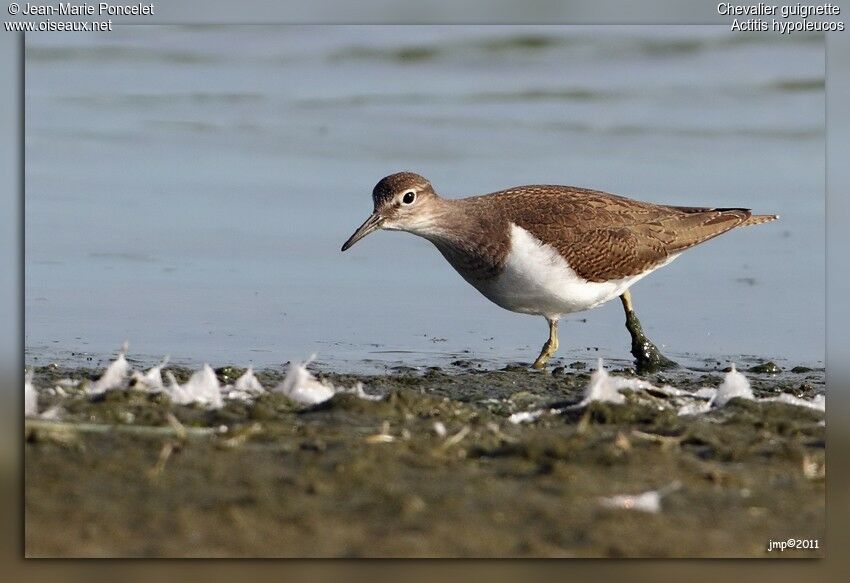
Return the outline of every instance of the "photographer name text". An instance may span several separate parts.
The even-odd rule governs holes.
[[[18,14],[25,16],[150,16],[155,14],[155,8],[153,3],[119,4],[113,4],[105,2],[91,3],[75,3],[67,2],[52,4],[34,4],[26,3],[20,6]]]

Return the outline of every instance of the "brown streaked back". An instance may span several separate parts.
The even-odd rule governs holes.
[[[501,220],[517,224],[545,243],[555,247],[581,277],[594,282],[608,281],[638,275],[663,264],[673,255],[717,236],[739,226],[758,224],[777,219],[775,215],[752,215],[750,209],[685,207],[652,204],[589,189],[552,185],[533,185],[518,187],[491,194],[459,200],[470,213],[497,213]]]

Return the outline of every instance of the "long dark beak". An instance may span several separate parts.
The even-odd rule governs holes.
[[[360,226],[342,246],[341,251],[344,252],[352,246],[358,241],[374,231],[379,229],[383,223],[383,219],[376,211]]]

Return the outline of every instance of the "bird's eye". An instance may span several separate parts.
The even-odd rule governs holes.
[[[407,191],[403,196],[402,200],[404,204],[408,204],[408,205],[413,203],[415,199],[415,192],[411,191]]]

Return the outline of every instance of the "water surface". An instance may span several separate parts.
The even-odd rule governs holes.
[[[733,232],[687,253],[633,288],[636,307],[650,336],[675,357],[690,361],[766,358],[818,365],[824,354],[824,43],[821,35],[739,35],[718,27],[335,27],[144,27],[122,27],[110,34],[28,34],[26,53],[26,361],[104,358],[129,339],[134,355],[152,360],[169,353],[178,361],[272,365],[313,353],[332,367],[367,361],[421,365],[468,357],[490,365],[533,359],[547,335],[544,320],[504,311],[485,300],[450,269],[429,243],[403,233],[377,233],[342,255],[339,246],[371,211],[370,188],[384,175],[404,169],[422,173],[447,197],[467,196],[525,183],[575,184],[668,204],[747,207],[783,216],[778,223]],[[563,358],[628,357],[628,339],[618,301],[591,312],[569,316],[560,328]]]

